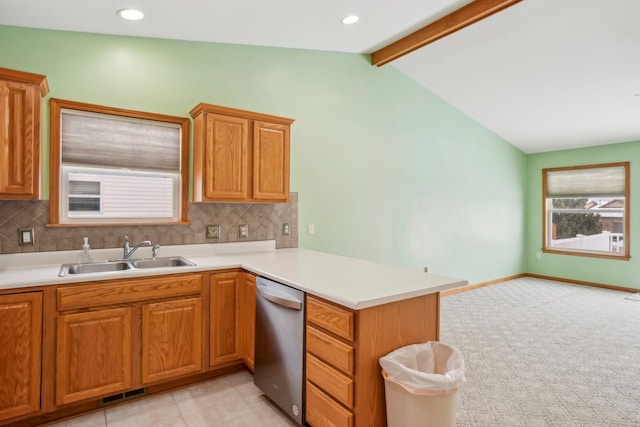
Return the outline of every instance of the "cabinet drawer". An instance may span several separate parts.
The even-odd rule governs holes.
[[[354,341],[354,313],[325,302],[319,300],[312,297],[308,297],[307,302],[307,320],[337,335],[350,341]]]
[[[352,375],[354,371],[354,348],[316,329],[307,325],[306,338],[307,351],[337,368]]]
[[[306,422],[315,427],[354,427],[354,415],[349,411],[341,406],[320,390],[307,381],[306,386]]]
[[[306,378],[313,383],[325,391],[335,399],[349,408],[353,409],[353,380],[327,365],[312,355],[306,354]]]
[[[98,306],[178,296],[200,293],[202,284],[202,274],[189,274],[184,275],[158,276],[132,280],[105,281],[98,284],[94,284],[63,287],[57,289],[57,304],[58,310],[64,310]]]

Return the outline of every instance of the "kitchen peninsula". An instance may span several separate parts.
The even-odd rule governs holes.
[[[21,374],[18,381],[6,381],[0,387],[0,396],[10,394],[16,397],[12,407],[0,408],[0,425],[21,420],[27,425],[92,410],[109,398],[130,393],[150,394],[253,365],[252,335],[255,305],[255,276],[263,276],[306,292],[307,297],[306,350],[306,420],[310,425],[385,426],[384,387],[377,359],[402,345],[439,339],[439,292],[466,285],[467,281],[297,248],[276,250],[274,241],[256,242],[162,247],[162,256],[181,255],[197,265],[191,266],[58,276],[61,264],[75,261],[76,252],[0,255],[0,307],[14,307],[22,322],[30,321],[33,328],[19,327],[24,333],[7,335],[0,340],[3,349],[19,346],[28,356],[12,362]],[[72,362],[80,358],[102,360],[104,355],[86,350],[87,344],[92,348],[115,352],[107,368],[100,371],[100,384],[91,386],[82,375],[95,373],[81,370]],[[105,249],[93,252],[96,259],[110,260],[118,250]],[[104,338],[119,341],[104,347],[95,332],[111,328]],[[174,332],[167,344],[153,341],[161,338],[165,327]],[[0,404],[9,406],[1,397]]]

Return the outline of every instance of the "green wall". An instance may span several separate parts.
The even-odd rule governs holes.
[[[200,101],[294,118],[292,133],[292,191],[299,192],[300,246],[398,265],[418,270],[429,264],[432,272],[460,277],[475,283],[521,273],[524,269],[526,158],[524,154],[392,67],[371,67],[366,56],[353,54],[97,35],[0,26],[0,66],[48,75],[52,97],[130,109],[184,116]],[[48,172],[48,108],[44,109],[45,177]],[[307,223],[315,224],[316,234],[307,235]]]
[[[640,241],[633,237],[640,228],[640,216],[632,214],[640,209],[640,200],[634,196],[635,189],[640,188],[640,175],[636,170],[637,165],[634,160],[640,157],[640,141],[593,147],[533,154],[527,156],[528,169],[527,178],[527,229],[525,240],[526,271],[530,273],[581,281],[640,289],[640,259],[634,256],[640,249]],[[546,168],[630,161],[630,228],[626,243],[630,243],[631,260],[627,261],[543,253],[540,260],[536,259],[536,253],[542,250],[542,169]]]

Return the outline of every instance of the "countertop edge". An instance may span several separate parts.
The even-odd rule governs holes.
[[[332,293],[328,293],[318,289],[309,287],[291,280],[285,277],[273,274],[267,271],[253,267],[248,264],[242,264],[243,269],[286,285],[327,300],[355,310],[359,310],[399,301],[436,293],[456,288],[463,287],[468,285],[468,281],[460,279],[452,279],[454,281],[434,286],[412,291],[399,293],[389,296],[356,301],[349,300]]]
[[[468,281],[459,279],[427,273],[418,273],[398,267],[304,249],[283,249],[280,256],[278,250],[218,255],[214,254],[194,254],[188,258],[197,264],[193,266],[133,270],[114,273],[95,273],[61,277],[57,276],[61,265],[52,265],[24,266],[0,270],[0,281],[8,280],[9,284],[0,283],[0,291],[11,291],[22,292],[32,288],[40,288],[55,285],[72,285],[76,283],[96,282],[123,279],[131,279],[164,275],[210,272],[229,269],[243,269],[252,273],[265,277],[354,310],[359,310],[394,302],[440,292],[468,285]],[[364,284],[355,290],[321,285],[327,282],[326,277],[317,280],[313,271],[301,273],[289,264],[283,266],[272,262],[284,260],[290,261],[289,256],[301,257],[300,265],[312,259],[315,263],[330,262],[357,267],[363,270],[367,268],[403,272],[411,279],[419,284],[399,289],[396,293],[392,290],[387,291],[386,286],[373,286],[371,291]],[[422,274],[428,274],[429,283],[425,283]],[[371,297],[366,296],[367,291],[371,293]]]

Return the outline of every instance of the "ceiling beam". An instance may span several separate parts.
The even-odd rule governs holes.
[[[371,61],[372,65],[381,66],[461,29],[509,7],[523,0],[475,0],[459,9],[416,31],[376,51],[371,54]]]

